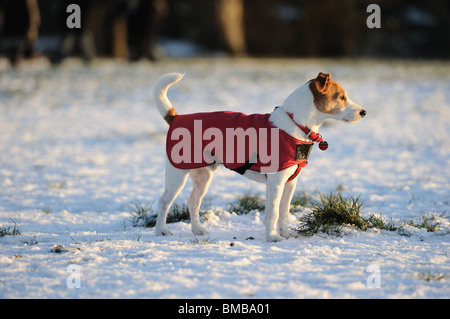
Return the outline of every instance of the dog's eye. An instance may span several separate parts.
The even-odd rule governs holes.
[[[345,96],[343,95],[342,95],[338,98],[344,101],[345,100]]]

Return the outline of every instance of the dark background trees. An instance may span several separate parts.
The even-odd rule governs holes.
[[[225,52],[233,56],[345,57],[369,56],[373,57],[450,58],[450,3],[446,0],[381,0],[375,1],[357,0],[154,0],[0,0],[0,55],[8,57],[12,61],[44,54],[53,61],[58,61],[68,56],[79,55],[88,60],[98,56],[115,57],[137,60],[144,58],[157,59],[156,46],[163,39],[191,43],[201,48],[201,53]],[[66,25],[67,16],[66,7],[72,3],[78,4],[81,9],[81,29],[69,29]],[[371,29],[367,27],[366,20],[369,15],[365,10],[370,3],[377,3],[381,9],[381,28]]]

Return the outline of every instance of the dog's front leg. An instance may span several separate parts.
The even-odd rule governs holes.
[[[293,174],[288,173],[293,170],[288,168],[282,171],[270,174],[267,174],[266,191],[265,219],[266,240],[271,242],[278,241],[283,239],[277,232],[277,224],[279,216],[280,203],[287,179]]]
[[[286,185],[287,181],[295,172],[298,167],[294,166],[272,174],[267,174],[266,191],[265,221],[266,237],[267,241],[279,241],[284,238],[277,233],[277,225],[279,217],[280,208],[280,204]],[[290,181],[286,195],[287,194],[291,193],[295,187],[295,181]],[[282,222],[285,222],[286,217],[283,215]],[[286,197],[292,198],[292,193],[291,195]]]
[[[297,182],[297,177],[295,179],[285,184],[283,192],[280,203],[280,207],[278,223],[278,231],[280,235],[286,239],[290,237],[296,237],[296,233],[289,230],[287,226],[289,213],[290,209],[291,200],[295,190]]]

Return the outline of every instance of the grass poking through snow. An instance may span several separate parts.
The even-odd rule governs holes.
[[[247,214],[252,211],[256,210],[260,212],[264,212],[265,208],[264,199],[261,195],[244,194],[232,202],[229,203],[226,209],[230,212],[234,212],[239,215]]]
[[[311,200],[306,214],[299,218],[300,225],[297,229],[298,233],[305,236],[311,236],[320,232],[330,234],[340,234],[342,228],[346,226],[361,230],[366,230],[370,228],[376,228],[389,231],[396,231],[403,235],[410,234],[404,230],[404,226],[407,225],[417,228],[423,228],[430,232],[440,230],[440,223],[436,221],[436,216],[432,214],[422,215],[419,222],[410,221],[406,223],[397,223],[392,220],[386,221],[380,213],[376,215],[372,214],[365,218],[361,214],[364,204],[360,199],[360,195],[355,197],[349,194],[344,196],[341,189],[338,188],[336,191],[332,191],[328,194],[320,194],[319,200]]]
[[[430,214],[426,214],[421,216],[421,221],[417,222],[412,221],[408,222],[409,225],[417,228],[423,228],[427,230],[427,232],[434,232],[441,229],[441,225],[440,223],[436,221],[436,215]]]
[[[329,233],[339,231],[339,228],[345,225],[350,225],[357,229],[361,229],[366,230],[369,226],[369,222],[363,218],[360,214],[363,204],[360,200],[360,196],[354,197],[350,195],[344,196],[340,190],[326,194],[320,194],[319,200],[311,200],[309,204],[309,211],[303,216],[299,218],[301,224],[297,231],[302,235],[311,236],[319,232]]]
[[[340,235],[343,228],[348,227],[360,230],[366,230],[372,228],[390,231],[397,231],[399,234],[409,236],[409,232],[405,230],[405,226],[411,226],[417,228],[424,228],[429,232],[440,231],[440,223],[436,220],[436,216],[432,214],[422,215],[420,221],[396,222],[391,219],[387,221],[381,214],[370,214],[367,218],[361,215],[364,205],[359,196],[343,194],[343,187],[338,187],[334,190],[327,194],[321,192],[318,199],[313,199],[307,192],[298,192],[294,194],[291,203],[291,212],[303,207],[305,212],[299,219],[300,223],[296,231],[303,236],[312,236],[318,233],[322,233]],[[265,212],[265,199],[259,194],[244,194],[228,204],[225,210],[241,215],[247,214],[254,210]],[[150,204],[133,203],[131,210],[133,217],[132,221],[133,226],[146,227],[155,227],[157,215]],[[175,202],[172,206],[167,217],[167,223],[172,223],[190,220],[189,210],[187,204],[180,204]],[[10,233],[19,232],[15,225],[14,228],[0,229],[0,237]],[[201,210],[200,215],[204,214],[205,210]]]
[[[154,227],[156,223],[156,214],[153,209],[151,204],[142,204],[138,202],[136,203],[131,204],[130,212],[133,214],[132,221],[133,226],[146,227]]]
[[[4,227],[0,227],[0,237],[9,236],[13,236],[20,235],[21,233],[16,223],[11,219],[11,220],[14,224],[14,226]]]
[[[132,203],[131,208],[131,212],[133,216],[132,221],[133,226],[144,227],[148,227],[150,228],[155,226],[157,218],[157,214],[153,209],[151,204]],[[190,216],[188,206],[185,204],[179,204],[175,202],[172,205],[167,217],[167,223],[173,223],[181,221],[189,220]]]

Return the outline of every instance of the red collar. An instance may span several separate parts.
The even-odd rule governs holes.
[[[305,133],[307,138],[311,139],[314,143],[315,142],[319,143],[319,148],[324,151],[328,148],[328,144],[327,142],[323,140],[322,135],[317,132],[312,131],[311,129],[306,126],[301,125],[295,122],[294,117],[293,119],[293,114],[286,112],[295,124]]]
[[[308,138],[315,142],[319,142],[323,141],[322,135],[309,129],[307,126],[299,125],[296,123],[299,128],[306,134],[307,138]]]

